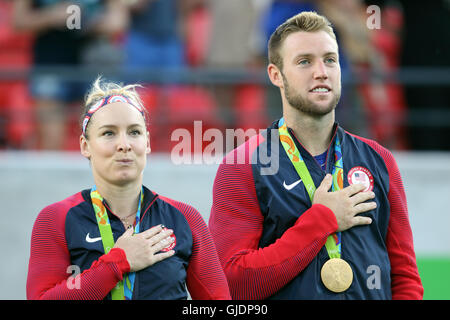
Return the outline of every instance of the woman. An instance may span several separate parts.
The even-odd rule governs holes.
[[[31,251],[27,284],[27,299],[187,299],[185,283],[193,299],[230,299],[228,286],[211,237],[201,216],[193,207],[158,195],[142,185],[143,172],[150,149],[149,134],[147,130],[145,110],[135,89],[138,85],[121,86],[113,83],[102,83],[99,77],[86,97],[80,145],[82,155],[90,161],[95,184],[91,189],[84,190],[62,201],[52,204],[41,211],[35,223],[31,240]]]

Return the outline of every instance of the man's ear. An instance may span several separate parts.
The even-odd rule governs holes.
[[[91,154],[90,154],[88,142],[85,136],[83,134],[81,135],[79,140],[80,144],[80,151],[82,155],[88,159],[90,159]]]
[[[283,79],[281,71],[277,66],[271,63],[270,63],[267,68],[268,75],[271,82],[276,86],[280,88],[283,88]]]

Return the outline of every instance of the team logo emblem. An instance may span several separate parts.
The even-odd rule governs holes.
[[[366,187],[363,191],[363,192],[372,191],[374,187],[374,181],[373,177],[371,173],[367,168],[359,166],[358,166],[351,169],[348,174],[348,181],[350,185],[361,183],[365,185]]]
[[[163,252],[167,252],[173,249],[176,245],[176,237],[174,233],[173,232],[170,236],[174,241],[166,247],[160,250]],[[162,229],[165,230],[167,230],[167,228]]]

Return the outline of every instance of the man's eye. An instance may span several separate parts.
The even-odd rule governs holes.
[[[104,136],[112,136],[113,134],[113,132],[111,131],[106,131],[101,134]]]
[[[309,64],[309,60],[305,59],[303,59],[297,62],[299,63],[297,64],[301,65],[305,65]]]
[[[330,58],[326,58],[325,61],[327,63],[335,63],[336,61],[336,59],[332,57],[328,57]]]

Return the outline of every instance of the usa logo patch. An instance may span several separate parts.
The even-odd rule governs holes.
[[[348,174],[348,181],[349,185],[360,183],[364,184],[366,187],[363,191],[363,192],[372,191],[374,187],[374,181],[373,176],[370,171],[366,168],[361,166],[356,166],[351,169]]]
[[[170,236],[174,241],[170,244],[162,249],[160,250],[163,252],[167,252],[173,249],[176,245],[176,237],[174,233],[173,232]],[[166,228],[162,229],[165,230],[169,230]]]

